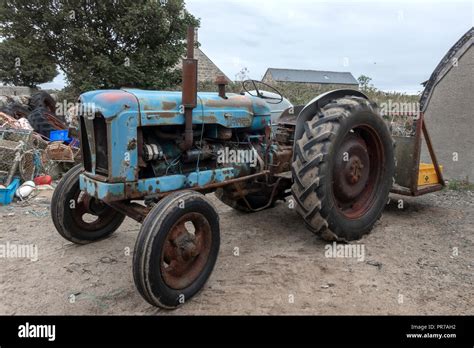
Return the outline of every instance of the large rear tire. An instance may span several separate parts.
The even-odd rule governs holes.
[[[294,160],[292,164],[293,181],[292,192],[297,204],[297,210],[310,230],[328,240],[356,240],[369,232],[380,217],[387,202],[393,178],[394,166],[393,144],[390,132],[386,124],[368,100],[358,97],[348,96],[333,101],[322,108],[314,118],[306,122],[304,126],[305,131],[295,145]]]

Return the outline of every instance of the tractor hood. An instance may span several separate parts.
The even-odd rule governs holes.
[[[230,93],[227,94],[227,99],[220,98],[217,93],[209,92],[198,93],[198,104],[197,109],[201,106],[215,108],[226,108],[238,107],[252,111],[256,114],[265,114],[269,111],[267,105],[262,99],[238,94]],[[140,105],[140,109],[145,112],[150,111],[168,111],[180,106],[182,99],[182,92],[166,91],[156,91],[138,90],[124,90],[134,95],[138,100]]]
[[[151,91],[135,89],[122,89],[120,90],[104,90],[84,93],[80,98],[82,104],[86,107],[93,107],[95,112],[99,112],[106,118],[112,118],[126,111],[128,112],[138,111],[139,115],[138,124],[142,126],[163,125],[177,125],[184,124],[184,119],[181,92],[159,91]],[[260,98],[244,95],[228,93],[226,99],[221,98],[217,93],[198,93],[198,104],[193,111],[193,124],[219,124],[225,127],[236,128],[247,128],[260,129],[269,123],[271,111],[267,103]]]
[[[259,98],[252,97],[235,94],[228,94],[226,99],[221,98],[217,93],[205,93],[198,93],[197,106],[193,110],[193,124],[217,124],[229,128],[241,128],[262,129],[265,125],[270,123],[271,112],[266,102]],[[138,90],[126,90],[130,93],[134,94],[138,100],[142,126],[153,125],[181,125],[185,123],[181,92],[162,92]]]

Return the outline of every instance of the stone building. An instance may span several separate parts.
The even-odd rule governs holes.
[[[195,58],[198,59],[198,82],[214,81],[218,75],[222,75],[226,77],[229,82],[231,81],[222,71],[200,48],[195,48]]]
[[[421,109],[424,113],[428,128],[436,155],[440,164],[444,166],[444,178],[449,179],[474,181],[474,108],[473,104],[474,86],[474,56],[473,39],[474,27],[467,31],[451,48],[442,59],[426,83],[420,102]],[[429,155],[425,146],[422,151],[422,161],[429,162]]]
[[[198,60],[198,82],[202,83],[203,82],[214,82],[218,75],[224,75],[230,83],[231,81],[215,63],[199,48],[194,48],[194,58]],[[182,69],[182,61],[180,61],[177,66],[177,68]]]
[[[319,89],[329,89],[327,88],[336,89],[345,88],[358,89],[359,83],[350,72],[337,72],[327,71],[307,70],[285,69],[268,68],[262,79],[262,82],[270,84],[279,83],[286,83],[306,85],[310,85],[314,88]]]

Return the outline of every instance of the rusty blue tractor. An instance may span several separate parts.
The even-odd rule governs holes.
[[[51,208],[53,222],[61,236],[74,243],[85,244],[105,238],[118,229],[126,216],[142,223],[133,254],[133,272],[135,284],[141,294],[150,304],[165,308],[175,308],[191,298],[204,286],[216,262],[220,241],[219,218],[215,208],[204,195],[212,192],[224,203],[238,210],[251,213],[273,207],[277,201],[292,196],[298,213],[311,231],[331,240],[356,240],[370,230],[381,215],[391,190],[394,167],[393,143],[389,129],[366,96],[357,90],[337,90],[319,96],[303,107],[291,107],[284,111],[275,124],[271,123],[271,104],[279,103],[284,97],[270,97],[262,91],[262,83],[255,81],[245,81],[242,88],[248,93],[236,94],[226,93],[226,79],[217,77],[218,93],[197,93],[197,60],[193,59],[194,31],[189,29],[187,58],[183,60],[183,92],[148,91],[131,89],[93,91],[81,95],[80,134],[83,163],[66,173],[55,190]],[[263,88],[279,94],[274,88],[263,84]]]

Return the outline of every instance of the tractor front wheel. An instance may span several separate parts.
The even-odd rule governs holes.
[[[85,244],[102,239],[108,236],[118,229],[124,220],[125,216],[112,208],[97,200],[89,196],[79,189],[79,176],[83,170],[81,165],[77,165],[68,171],[62,178],[55,189],[52,197],[51,208],[51,214],[54,225],[61,236],[70,241],[77,244]]]
[[[295,145],[294,161],[292,165],[293,179],[292,193],[297,203],[297,210],[302,216],[310,230],[329,240],[355,240],[369,232],[380,217],[387,202],[393,179],[394,165],[393,143],[390,132],[385,122],[375,110],[370,102],[363,98],[349,96],[335,100],[323,107],[315,117],[304,124],[304,132]]]
[[[133,273],[135,284],[143,298],[152,305],[167,309],[173,309],[183,304],[199,292],[205,284],[211,274],[217,259],[220,243],[219,217],[214,207],[202,194],[192,191],[181,191],[164,198],[155,205],[143,222],[134,250]]]

